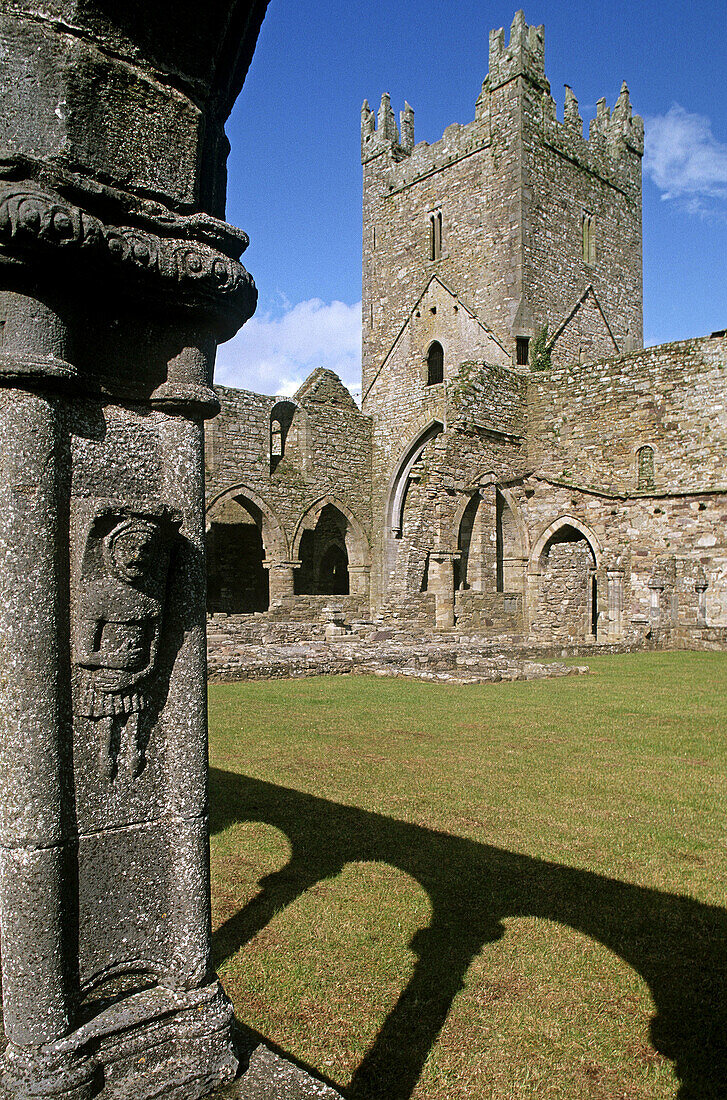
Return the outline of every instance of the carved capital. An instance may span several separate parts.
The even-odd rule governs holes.
[[[141,224],[110,224],[52,190],[25,181],[0,183],[0,263],[23,263],[32,259],[37,275],[39,258],[57,271],[59,266],[82,263],[88,274],[99,273],[113,281],[122,280],[126,292],[137,290],[147,298],[151,294],[210,315],[217,323],[217,339],[227,339],[254,311],[257,295],[252,277],[230,252],[242,252],[247,244],[247,236],[206,215],[183,217],[167,213],[155,218],[148,215],[137,218]]]

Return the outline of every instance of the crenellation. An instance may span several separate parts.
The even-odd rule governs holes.
[[[504,43],[504,32],[502,28],[490,32],[489,47],[489,71],[487,81],[488,88],[492,91],[519,76],[523,76],[535,83],[549,90],[544,67],[544,26],[529,26],[525,21],[524,12],[521,10],[516,13],[511,26],[508,47]]]

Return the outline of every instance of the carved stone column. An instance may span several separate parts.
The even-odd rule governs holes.
[[[0,1088],[12,1096],[196,1099],[234,1076],[238,1066],[231,1039],[231,1009],[210,966],[202,421],[218,409],[211,383],[216,344],[232,335],[255,309],[255,286],[239,260],[248,238],[224,222],[226,118],[249,63],[266,3],[222,0],[200,20],[198,5],[168,0],[110,5],[100,0],[68,0],[48,6],[13,0],[0,11],[2,142],[0,153],[0,498],[0,915],[4,1028],[8,1039]]]

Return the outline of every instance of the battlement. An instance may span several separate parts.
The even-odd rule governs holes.
[[[549,91],[549,85],[545,76],[544,59],[544,26],[529,26],[525,21],[524,13],[521,9],[515,15],[511,26],[508,46],[505,47],[503,28],[491,31],[489,38],[489,71],[486,85],[491,91],[518,76],[522,75]]]
[[[405,102],[405,109],[400,114],[400,131],[397,126],[395,116],[388,93],[383,93],[378,114],[378,126],[376,117],[367,100],[362,104],[361,121],[361,151],[362,163],[365,163],[383,152],[388,152],[395,161],[410,155],[414,147],[414,112],[409,104]]]
[[[578,102],[571,88],[566,85],[565,102],[562,123],[557,119],[555,102],[549,93],[543,93],[543,138],[546,143],[616,186],[624,185],[624,170],[628,171],[628,165],[624,163],[625,153],[633,154],[633,183],[640,188],[640,162],[644,149],[644,121],[632,112],[628,88],[625,81],[612,112],[607,105],[605,98],[598,100],[596,117],[590,121],[588,139],[584,138],[583,121],[578,108]]]
[[[640,186],[640,161],[644,147],[643,120],[632,112],[628,89],[625,82],[612,112],[603,97],[598,103],[597,117],[590,121],[588,139],[584,138],[582,118],[572,88],[566,86],[563,122],[558,120],[544,66],[544,26],[529,26],[520,10],[513,19],[507,47],[503,28],[491,31],[489,43],[489,71],[476,104],[474,121],[464,125],[452,124],[436,144],[415,143],[413,110],[407,102],[398,127],[389,94],[383,94],[377,117],[366,100],[363,104],[361,118],[361,154],[364,165],[384,153],[381,167],[392,171],[389,182],[394,190],[443,167],[496,140],[498,136],[491,131],[492,106],[498,90],[518,76],[524,76],[542,99],[533,112],[533,120],[541,130],[543,141],[616,187]]]

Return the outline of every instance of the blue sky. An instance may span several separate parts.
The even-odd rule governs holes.
[[[406,98],[415,110],[416,140],[437,141],[450,122],[468,123],[488,67],[488,30],[511,24],[515,6],[471,0],[383,0],[376,5],[326,0],[304,5],[298,0],[271,0],[249,76],[226,129],[231,142],[227,218],[250,233],[251,245],[244,259],[261,293],[256,317],[218,353],[217,381],[268,393],[290,392],[318,365],[330,367],[354,388],[359,385],[361,183],[359,118],[364,97],[376,110],[382,91],[390,92],[397,116]],[[524,8],[529,24],[545,23],[546,72],[561,117],[565,82],[571,85],[587,120],[602,95],[612,107],[625,78],[635,111],[646,120],[647,152],[644,163],[644,283],[645,343],[650,344],[704,334],[727,326],[727,55],[723,46],[727,21],[724,0],[603,2],[596,6],[542,0]]]

